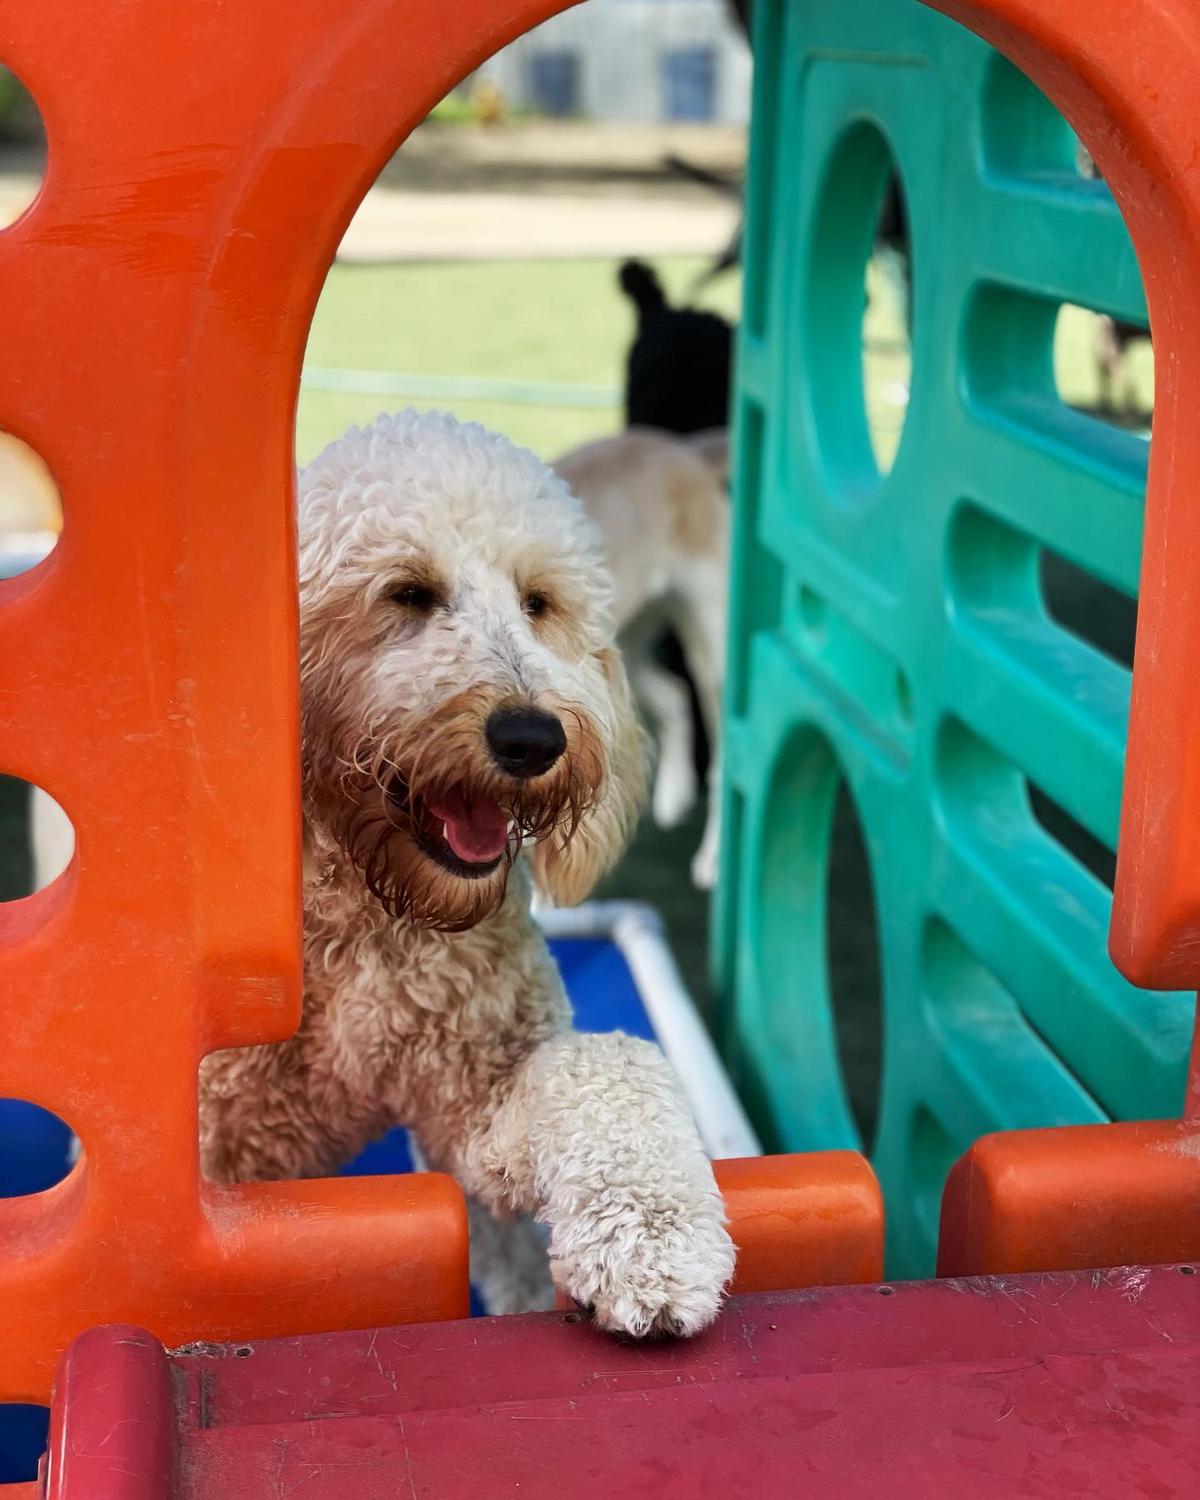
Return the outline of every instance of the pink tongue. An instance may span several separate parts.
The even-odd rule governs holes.
[[[427,804],[429,812],[444,825],[443,835],[455,854],[467,863],[488,863],[498,858],[506,847],[508,836],[508,818],[498,804],[489,802],[468,805],[462,794],[456,791],[449,794],[443,802]]]

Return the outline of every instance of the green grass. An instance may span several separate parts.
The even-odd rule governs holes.
[[[1055,381],[1060,395],[1067,403],[1084,408],[1094,407],[1101,402],[1101,384],[1098,369],[1093,353],[1097,319],[1095,314],[1084,308],[1066,304],[1061,309],[1056,326],[1054,348]],[[1132,418],[1152,410],[1154,395],[1153,352],[1148,341],[1140,340],[1129,348],[1121,388],[1114,393],[1114,398],[1137,427],[1144,425]]]
[[[471,375],[622,387],[624,358],[634,330],[633,308],[616,284],[616,265],[608,259],[333,267],[321,298],[310,335],[306,361],[315,366],[428,375]],[[462,400],[451,405],[456,414],[496,428],[549,459],[572,446],[619,429],[620,410],[548,408]],[[298,414],[297,453],[302,464],[353,423],[370,422],[387,404],[387,398],[302,389]],[[682,257],[655,261],[671,297],[681,296],[705,263]],[[730,274],[712,288],[702,302],[735,317],[739,295],[738,277]]]
[[[442,124],[457,125],[473,125],[478,123],[478,113],[467,94],[467,90],[457,89],[446,96],[433,107],[428,118]]]
[[[624,357],[634,329],[633,307],[616,286],[616,266],[608,259],[335,266],[328,279],[312,327],[307,358],[313,366],[422,375],[474,376],[622,386]],[[864,327],[872,349],[866,361],[866,405],[877,456],[886,468],[901,432],[910,362],[895,300],[885,280],[873,269],[870,281],[872,299]],[[451,405],[457,414],[496,427],[546,458],[619,427],[620,409],[543,408],[490,401],[462,400]],[[305,390],[299,402],[297,452],[302,463],[353,423],[369,422],[388,405],[388,397]],[[1056,377],[1064,400],[1086,406],[1096,403],[1098,388],[1092,345],[1093,316],[1080,308],[1065,308],[1055,342]],[[1144,409],[1153,402],[1153,374],[1149,347],[1143,343],[1132,348],[1129,365],[1130,393]],[[676,257],[656,261],[671,298],[681,298],[705,264],[697,258]],[[709,288],[700,302],[736,319],[740,293],[739,277],[730,274]]]

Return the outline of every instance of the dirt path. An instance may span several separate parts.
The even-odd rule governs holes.
[[[717,255],[729,241],[737,225],[737,208],[713,195],[700,202],[657,201],[652,195],[579,196],[574,194],[478,192],[433,194],[376,187],[368,194],[343,240],[338,259],[356,262],[431,260],[474,260],[685,255]]]
[[[341,257],[349,261],[491,259],[719,253],[732,235],[740,212],[736,197],[691,180],[663,165],[671,154],[728,180],[740,177],[745,145],[743,131],[725,127],[601,127],[579,122],[535,122],[493,128],[429,123],[419,128],[385,168],[364,201],[343,243]],[[28,148],[0,153],[0,227],[15,220],[34,198],[41,175],[38,152]]]

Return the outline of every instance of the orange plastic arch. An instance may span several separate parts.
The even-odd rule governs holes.
[[[316,298],[342,232],[366,189],[403,136],[458,79],[516,34],[564,5],[556,0],[252,0],[229,6],[202,0],[93,0],[83,39],[75,0],[1,0],[0,61],[22,76],[42,110],[50,143],[46,183],[31,211],[0,236],[0,424],[45,458],[63,494],[62,542],[42,568],[0,587],[0,769],[46,787],[75,821],[79,856],[63,880],[33,899],[0,908],[0,1094],[40,1103],[73,1124],[87,1145],[87,1165],[50,1195],[0,1203],[0,1399],[44,1399],[56,1353],[85,1325],[114,1317],[142,1319],[168,1340],[456,1315],[466,1310],[465,1232],[458,1190],[442,1179],[291,1184],[217,1193],[199,1180],[195,1132],[197,1063],[208,1049],[285,1037],[299,1020],[298,726],[293,523],[293,421],[304,342]]]

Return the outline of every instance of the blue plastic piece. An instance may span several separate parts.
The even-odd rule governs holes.
[[[49,1417],[49,1411],[40,1405],[6,1404],[0,1407],[0,1484],[17,1483],[36,1479],[38,1463],[47,1446]]]
[[[0,1099],[0,1197],[17,1197],[44,1191],[65,1176],[69,1166],[71,1131],[65,1123],[49,1112],[22,1100]]]
[[[605,1033],[619,1031],[654,1042],[656,1035],[623,954],[615,944],[604,938],[572,938],[556,940],[549,945],[557,963],[573,1007],[577,1029],[584,1032]]]

